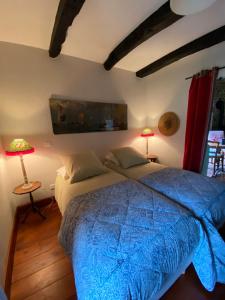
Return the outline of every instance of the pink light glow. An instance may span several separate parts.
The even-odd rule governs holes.
[[[5,151],[6,155],[9,156],[16,156],[28,154],[33,153],[35,150],[36,149],[32,148],[28,150],[16,151]]]
[[[142,133],[141,136],[144,137],[149,137],[154,136],[154,133],[150,133],[146,134]]]

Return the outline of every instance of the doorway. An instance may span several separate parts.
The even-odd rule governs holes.
[[[224,176],[225,170],[225,157],[224,159],[225,153],[225,78],[220,78],[216,80],[215,85],[214,91],[212,108],[209,128],[207,142],[205,152],[204,163],[203,165],[202,174],[211,177],[219,177]]]

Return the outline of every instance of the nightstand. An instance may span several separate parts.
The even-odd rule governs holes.
[[[16,187],[15,188],[13,192],[14,194],[21,195],[30,193],[29,194],[31,205],[32,206],[29,206],[22,221],[23,224],[26,220],[31,210],[32,211],[35,213],[39,213],[37,214],[44,219],[46,219],[46,218],[41,212],[38,206],[36,205],[35,205],[32,193],[33,192],[41,187],[41,182],[37,181],[33,181],[32,184],[33,185],[29,188],[26,188],[26,189],[22,187],[24,185],[22,184]]]
[[[155,164],[158,160],[158,156],[154,155],[148,155],[147,159],[151,162],[155,162]]]

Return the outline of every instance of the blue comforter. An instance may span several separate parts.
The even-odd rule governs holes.
[[[225,221],[225,185],[223,182],[188,171],[172,168],[166,168],[147,175],[140,179],[141,182],[175,201],[192,212],[201,222],[208,237],[208,241],[203,241],[211,244],[213,259],[212,271],[205,279],[204,276],[200,276],[201,281],[209,291],[213,290],[216,282],[225,283],[225,244],[217,230]],[[201,274],[206,266],[206,264],[200,257],[196,257],[194,263],[195,268],[198,274]],[[204,242],[201,247],[205,248]]]
[[[64,215],[59,234],[59,239],[72,260],[78,297],[79,300],[126,300],[130,299],[141,300],[148,300],[153,299],[169,276],[177,271],[179,265],[192,254],[199,255],[206,254],[199,246],[205,238],[200,222],[190,215],[188,211],[165,197],[145,187],[141,184],[131,180],[124,181],[74,198],[68,205]],[[206,273],[211,272],[211,262],[210,255],[206,255]],[[210,244],[208,246],[206,251],[210,251]]]

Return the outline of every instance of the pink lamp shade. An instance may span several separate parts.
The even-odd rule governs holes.
[[[34,152],[34,148],[26,141],[23,139],[14,139],[10,144],[8,148],[5,152],[7,156],[15,156],[29,154]]]
[[[147,128],[145,128],[141,134],[142,137],[147,137],[154,136],[154,134],[152,130],[153,129]]]

